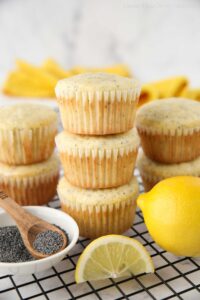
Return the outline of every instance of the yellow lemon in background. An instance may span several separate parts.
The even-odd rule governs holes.
[[[150,234],[157,244],[164,249],[176,255],[197,257],[200,256],[200,178],[189,176],[179,176],[166,179],[158,183],[152,190],[147,193],[140,195],[137,201],[138,205],[142,210],[145,222]]]

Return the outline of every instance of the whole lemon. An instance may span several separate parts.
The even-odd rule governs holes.
[[[145,222],[150,234],[158,245],[167,251],[179,256],[189,256],[196,257],[200,256],[200,178],[189,176],[179,176],[166,179],[158,183],[152,190],[147,193],[140,195],[137,201],[138,205],[142,210]]]

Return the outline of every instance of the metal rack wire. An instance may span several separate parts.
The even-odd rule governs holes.
[[[134,225],[125,234],[138,240],[144,245],[152,257],[156,268],[155,274],[141,275],[135,277],[112,279],[94,282],[88,282],[77,285],[74,280],[74,273],[77,259],[85,247],[90,241],[90,239],[80,238],[77,244],[66,258],[56,266],[45,272],[26,276],[6,276],[0,277],[0,300],[15,300],[19,299],[24,300],[32,299],[43,300],[56,300],[79,299],[93,300],[98,299],[106,300],[109,299],[123,299],[146,300],[151,299],[158,300],[171,299],[196,300],[200,299],[200,259],[195,259],[184,257],[177,257],[159,248],[151,238],[145,226],[141,212],[137,210]],[[60,205],[59,200],[56,196],[53,201],[47,205],[59,209]],[[136,170],[141,192],[143,191],[141,180]]]

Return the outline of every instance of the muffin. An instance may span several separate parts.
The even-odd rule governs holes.
[[[50,200],[51,200],[56,193],[56,188],[58,180],[59,174],[59,162],[57,156],[52,155],[49,159],[41,163],[31,165],[17,166],[12,166],[0,163],[0,190],[3,190],[5,192],[17,202],[21,205],[39,205],[46,204]]]
[[[10,106],[2,107],[0,109],[0,162],[13,165],[24,165],[39,162],[48,159],[52,155],[54,148],[54,139],[57,132],[57,114],[53,110],[46,106],[35,104],[27,104],[23,103]]]
[[[179,163],[193,160],[199,156],[200,156],[200,103],[196,101],[181,98],[169,98],[171,99],[158,100],[145,105],[138,110],[136,118],[136,126],[141,139],[141,144],[145,154],[151,159],[163,163]]]
[[[127,183],[131,180],[136,159],[138,147],[139,147],[139,138],[135,128],[126,133],[102,137],[84,136],[76,135],[65,132],[60,133],[56,137],[56,143],[64,170],[66,179],[72,184],[84,188],[92,188],[90,189],[116,187]]]
[[[80,235],[89,238],[95,238],[103,235],[112,234],[120,234],[130,228],[133,223],[136,206],[136,199],[138,195],[138,184],[136,178],[132,177],[131,181],[127,184],[117,188],[100,190],[88,190],[72,186],[64,176],[59,182],[57,191],[61,201],[61,208],[75,219],[78,224],[80,231]]]
[[[193,176],[200,177],[200,157],[192,161],[176,164],[162,164],[151,160],[146,156],[142,150],[140,150],[138,155],[137,162],[137,166],[140,172],[145,190],[146,191],[150,190],[152,187],[160,181],[167,178],[177,176]]]
[[[63,126],[65,130],[75,134],[96,135],[101,135],[121,133],[127,131],[133,127],[137,103],[140,91],[140,87],[137,80],[110,74],[102,73],[88,73],[78,75],[59,81],[55,90],[60,111]]]

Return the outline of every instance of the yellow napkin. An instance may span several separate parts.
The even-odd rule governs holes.
[[[158,81],[146,84],[143,85],[142,88],[138,106],[140,106],[148,102],[152,101],[156,99],[160,99],[174,97],[180,97],[180,96],[184,89],[186,89],[188,85],[188,80],[186,77],[182,76],[178,76],[176,77],[172,77]]]
[[[151,84],[144,84],[142,87],[140,96],[138,104],[138,106],[141,106],[146,103],[154,100],[159,98],[159,93],[158,89],[157,89]]]
[[[4,84],[2,89],[3,93],[14,96],[35,97],[55,97],[54,89],[56,84],[59,79],[66,78],[78,74],[88,72],[104,72],[116,74],[123,76],[131,76],[129,68],[125,65],[119,64],[115,65],[105,68],[91,68],[81,67],[77,66],[69,70],[64,70],[54,59],[48,59],[43,62],[41,66],[37,67],[23,60],[16,60],[16,70],[9,73],[7,78]]]
[[[72,72],[64,70],[55,60],[51,59],[46,59],[42,65],[42,69],[43,69],[49,73],[53,75],[57,78],[60,79],[69,77],[75,74],[72,73]]]
[[[3,93],[14,96],[35,97],[55,97],[54,89],[56,84],[59,79],[65,78],[79,74],[89,72],[104,72],[121,75],[127,77],[131,77],[131,72],[127,65],[121,64],[116,64],[112,66],[103,68],[92,68],[80,66],[76,66],[68,70],[63,69],[54,59],[50,58],[42,62],[41,66],[35,66],[23,60],[16,60],[16,70],[9,73],[5,81],[2,89]],[[189,84],[187,77],[183,76],[177,76],[164,79],[151,83],[147,83],[142,86],[141,94],[139,100],[138,107],[148,102],[158,99],[173,97],[182,97],[194,99],[200,101],[200,89],[192,89],[188,86]]]
[[[7,79],[4,84],[3,89],[3,93],[9,95],[13,96],[32,97],[54,97],[54,92],[53,87],[48,86],[48,84],[46,87],[46,82],[45,82],[40,79],[41,80],[31,78],[31,77],[24,72],[21,72],[15,71],[10,73]]]
[[[187,88],[183,90],[180,95],[182,97],[196,100],[200,101],[200,88],[198,89],[193,89]]]

